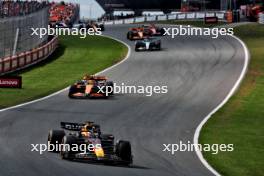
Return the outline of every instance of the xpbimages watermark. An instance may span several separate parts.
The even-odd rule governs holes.
[[[218,38],[220,36],[229,36],[234,35],[234,29],[232,28],[204,28],[194,27],[189,25],[187,26],[179,25],[179,27],[168,28],[164,28],[165,32],[164,35],[171,36],[171,38],[175,38],[177,36],[208,36],[214,39]]]
[[[48,140],[48,143],[46,144],[31,144],[31,152],[36,152],[40,154],[41,155],[45,152],[51,152],[55,151],[58,152],[71,151],[75,152],[86,153],[87,151],[91,152],[102,147],[101,144],[70,144],[62,144],[57,142],[59,141],[56,141],[56,144],[51,144]]]
[[[173,155],[176,155],[177,152],[188,152],[199,151],[210,152],[213,154],[217,154],[220,152],[230,152],[234,151],[234,144],[194,144],[189,141],[186,143],[185,143],[181,141],[179,143],[171,144],[163,144],[163,152],[167,152]]]
[[[61,28],[55,27],[57,28],[53,28],[49,26],[46,28],[31,28],[32,33],[30,34],[33,36],[38,36],[39,38],[43,38],[44,36],[51,35],[55,36],[54,35],[58,36],[63,35],[67,35],[80,36],[80,38],[85,38],[89,35],[93,36],[94,35],[102,35],[102,31],[101,28],[88,28],[90,29],[84,28],[79,28],[81,29],[75,28]]]
[[[98,88],[98,94],[106,94],[107,97],[113,93],[116,94],[142,94],[148,97],[152,96],[155,94],[164,94],[168,93],[168,86],[160,85],[150,86],[136,85],[138,86],[132,85],[126,85],[123,83],[120,85],[114,83],[113,86],[97,86]]]

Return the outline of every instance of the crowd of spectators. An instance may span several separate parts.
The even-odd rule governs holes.
[[[19,0],[13,1],[7,0],[4,0],[0,1],[0,18],[10,17],[17,16],[21,16],[29,14],[37,11],[48,6],[48,1],[44,1],[40,2],[31,0],[32,1],[23,1]]]
[[[77,20],[79,20],[79,5],[77,4],[67,3],[63,2],[57,3],[54,2],[50,3],[50,23],[63,23],[67,25],[71,24],[72,23]]]
[[[58,3],[46,1],[28,0],[23,1],[21,0],[0,0],[0,18],[22,16],[38,11],[46,7],[50,7],[49,11],[50,15],[49,20],[51,24],[63,23],[67,25],[68,25],[74,22],[79,19],[79,14],[80,8],[78,4],[68,3],[63,2]]]

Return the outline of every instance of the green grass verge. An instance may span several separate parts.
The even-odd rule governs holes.
[[[235,34],[241,38],[247,45],[251,54],[251,60],[248,72],[239,90],[224,107],[220,110],[206,123],[201,132],[200,143],[219,144],[223,143],[226,144],[230,143],[234,145],[234,152],[222,152],[216,155],[213,155],[207,152],[203,153],[208,162],[218,171],[223,175],[230,176],[264,176],[264,95],[264,25],[251,24],[249,25],[241,26],[235,28]]]
[[[3,108],[29,101],[45,96],[62,89],[68,86],[82,77],[85,73],[89,74],[93,74],[102,70],[116,63],[125,57],[128,50],[126,46],[114,40],[108,38],[97,36],[89,36],[85,39],[81,39],[77,36],[64,36],[59,38],[60,44],[59,48],[55,51],[53,55],[49,57],[47,61],[15,74],[23,76],[23,89],[0,89],[0,108]]]

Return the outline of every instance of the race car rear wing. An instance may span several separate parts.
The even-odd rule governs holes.
[[[97,80],[98,81],[103,80],[107,80],[107,77],[105,76],[98,76],[90,75],[86,75],[82,78],[85,80]]]
[[[93,78],[91,79],[96,80],[107,80],[107,77],[103,76],[93,76]]]
[[[80,131],[82,127],[84,127],[85,124],[81,123],[77,123],[65,122],[61,122],[61,128],[64,129],[72,131]]]
[[[91,127],[92,129],[92,127],[96,130],[98,131],[96,132],[100,132],[100,125],[94,124],[94,122],[88,121],[84,123],[79,123],[65,122],[61,122],[61,128],[66,130],[75,131],[79,131],[84,127],[87,125]]]

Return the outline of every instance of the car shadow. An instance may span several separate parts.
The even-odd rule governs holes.
[[[159,50],[148,50],[134,51],[137,53],[142,53],[149,52],[147,53],[156,52],[161,52],[169,50],[166,48],[162,48]]]
[[[122,168],[135,169],[145,169],[143,170],[152,169],[144,166],[134,165],[135,164],[129,165],[120,164],[108,163],[104,163],[95,161],[91,161],[77,160],[67,160],[70,162],[74,162],[87,164],[103,166],[108,167],[118,167]]]

